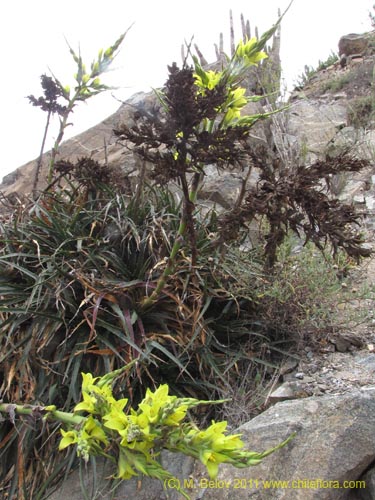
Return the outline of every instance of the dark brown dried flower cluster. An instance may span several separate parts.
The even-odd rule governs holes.
[[[29,95],[28,98],[32,105],[39,107],[44,111],[52,113],[57,113],[62,116],[66,111],[67,107],[58,103],[57,100],[64,95],[63,91],[61,87],[53,78],[46,75],[41,75],[41,85],[43,89],[44,93],[44,97],[37,98],[33,95]]]
[[[275,265],[277,249],[284,240],[289,229],[293,231],[299,236],[304,236],[305,242],[312,241],[320,250],[324,250],[327,243],[331,244],[335,255],[340,247],[350,256],[358,260],[362,257],[368,257],[372,251],[368,248],[363,246],[364,240],[355,226],[359,226],[361,215],[357,213],[353,205],[344,203],[330,196],[329,188],[331,177],[341,172],[357,172],[369,164],[366,160],[360,160],[347,155],[318,161],[310,166],[301,166],[291,169],[280,169],[276,164],[273,169],[263,168],[258,184],[249,189],[243,205],[231,213],[224,215],[221,220],[222,237],[230,238],[239,231],[240,225],[259,217],[265,217],[268,222],[269,228],[266,237],[265,253],[267,257],[268,267]]]

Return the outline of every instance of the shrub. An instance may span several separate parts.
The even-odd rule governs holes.
[[[370,95],[368,96],[358,97],[351,100],[350,105],[348,112],[348,123],[353,126],[357,128],[364,128],[370,126],[371,122],[374,118],[375,106],[375,101],[374,96]]]

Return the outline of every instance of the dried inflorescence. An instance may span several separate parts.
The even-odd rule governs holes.
[[[361,217],[353,205],[344,203],[330,196],[329,186],[331,177],[341,172],[357,172],[369,165],[367,161],[354,158],[348,155],[320,160],[309,166],[300,166],[293,169],[283,169],[276,164],[271,168],[263,168],[258,184],[250,188],[243,204],[221,218],[222,238],[228,239],[238,235],[241,225],[258,217],[265,217],[269,227],[266,237],[265,251],[268,267],[275,265],[277,249],[284,240],[289,229],[305,239],[305,243],[312,241],[321,251],[329,242],[335,255],[340,247],[350,256],[358,260],[371,254],[371,250],[363,245],[363,237],[355,227],[359,225]]]
[[[55,162],[55,172],[58,174],[53,184],[57,183],[62,178],[76,182],[79,187],[96,192],[100,189],[100,186],[108,186],[118,188],[129,193],[131,189],[129,180],[121,169],[110,166],[102,165],[94,159],[87,157],[80,157],[74,162],[67,160],[60,160]]]
[[[61,116],[67,111],[67,107],[62,105],[58,103],[58,99],[64,96],[64,91],[59,83],[55,79],[44,74],[40,77],[41,79],[41,86],[43,90],[44,97],[40,96],[41,97],[37,98],[33,95],[29,95],[28,98],[31,104],[34,106],[40,107],[44,111],[52,113],[57,113]]]

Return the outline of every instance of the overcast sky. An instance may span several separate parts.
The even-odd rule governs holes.
[[[103,82],[119,87],[113,94],[122,101],[137,91],[147,91],[164,83],[167,75],[166,66],[174,61],[181,63],[181,45],[192,37],[210,62],[215,58],[214,46],[222,30],[228,53],[229,31],[229,10],[232,9],[235,22],[236,38],[240,38],[240,13],[249,19],[252,28],[258,26],[260,34],[276,22],[278,8],[285,9],[290,0],[191,0],[184,2],[173,0],[111,0],[99,1],[63,0],[59,2],[52,0],[14,0],[1,3],[0,42],[2,47],[0,88],[2,99],[1,110],[2,116],[0,178],[38,155],[45,122],[44,113],[29,104],[26,95],[41,95],[40,76],[52,70],[63,84],[72,84],[75,67],[67,48],[65,38],[74,49],[80,45],[83,58],[89,66],[100,48],[107,48],[132,24],[121,51],[114,63],[112,72],[103,77]],[[331,51],[336,52],[339,38],[344,34],[365,32],[371,29],[369,16],[374,0],[295,0],[282,23],[281,54],[285,80],[290,88],[307,65],[315,66],[330,55]],[[74,123],[66,137],[74,135],[96,124],[111,114],[120,106],[109,92],[106,96],[96,96],[77,108],[73,117]],[[53,129],[48,146],[50,147],[55,133]]]

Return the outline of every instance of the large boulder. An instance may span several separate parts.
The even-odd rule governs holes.
[[[369,46],[370,38],[370,34],[367,33],[363,34],[353,34],[353,33],[341,37],[338,44],[339,50],[339,55],[342,56],[364,55],[367,50]]]
[[[293,432],[297,433],[295,438],[283,449],[266,458],[263,463],[250,469],[235,469],[223,464],[217,483],[218,487],[208,485],[206,481],[207,475],[199,464],[194,477],[202,476],[201,485],[208,486],[203,496],[195,496],[207,500],[237,500],[248,499],[261,500],[274,499],[297,500],[327,500],[357,498],[368,498],[362,495],[361,489],[367,494],[362,475],[373,462],[375,458],[375,422],[373,418],[375,407],[375,387],[339,395],[316,397],[281,402],[239,428],[245,441],[251,449],[260,450],[274,446]]]

